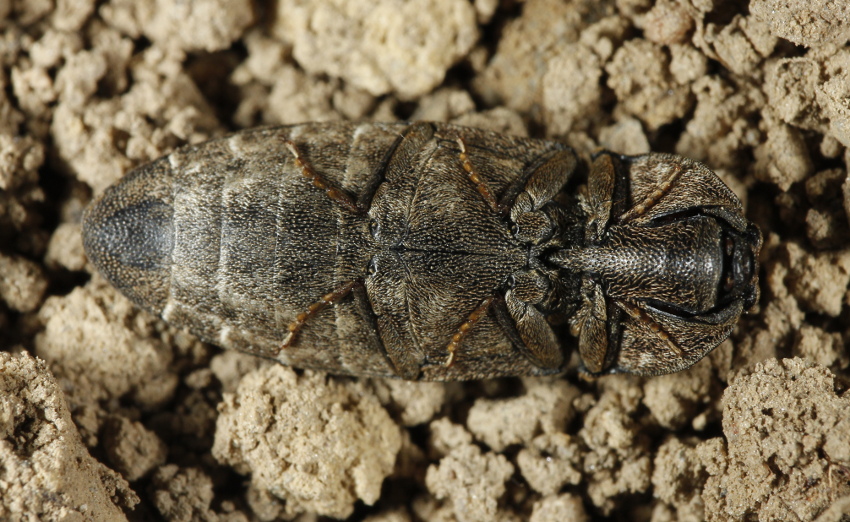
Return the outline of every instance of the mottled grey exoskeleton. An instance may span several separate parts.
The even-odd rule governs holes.
[[[439,123],[322,123],[250,130],[180,150],[135,170],[95,201],[84,215],[83,236],[87,255],[108,280],[137,304],[215,344],[272,358],[289,365],[348,374],[430,380],[474,379],[508,375],[547,375],[563,371],[572,331],[585,369],[589,373],[624,372],[646,375],[669,373],[691,366],[728,336],[740,315],[757,301],[757,256],[762,242],[757,228],[743,217],[740,201],[708,168],[696,162],[664,153],[630,157],[602,152],[592,161],[584,195],[577,196],[573,179],[582,166],[572,149],[555,142],[513,137]]]

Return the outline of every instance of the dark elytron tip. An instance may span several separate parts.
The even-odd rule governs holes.
[[[127,176],[118,184],[111,187],[87,208],[83,217],[83,246],[90,260],[106,279],[138,304],[156,313],[160,312],[167,298],[172,262],[172,252],[175,241],[172,204],[170,188],[164,187],[169,177],[163,175],[163,166],[160,161],[159,168],[140,169]]]

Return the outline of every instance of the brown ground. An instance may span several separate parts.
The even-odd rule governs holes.
[[[251,0],[0,0],[0,333],[0,519],[273,520],[325,516],[374,521],[499,520],[850,520],[850,356],[850,179],[850,3],[824,0],[613,0],[407,0],[282,0],[251,6]],[[613,376],[588,383],[577,378],[506,380],[443,385],[340,378],[298,371],[208,346],[136,309],[92,272],[80,246],[80,214],[87,202],[128,170],[184,144],[253,125],[333,119],[430,119],[566,140],[583,154],[599,146],[625,153],[672,151],[707,162],[742,198],[764,234],[761,312],[745,317],[731,338],[689,371],[653,379]]]

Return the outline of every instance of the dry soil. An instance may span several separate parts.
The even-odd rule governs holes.
[[[850,520],[850,408],[848,343],[850,339],[850,3],[826,0],[333,0],[0,0],[0,513],[2,520],[316,520],[319,516],[377,521],[572,520]],[[706,162],[736,191],[763,232],[761,310],[743,318],[732,337],[689,371],[652,379],[616,375],[585,382],[572,371],[566,377],[443,384],[344,378],[296,370],[208,346],[135,308],[93,272],[81,249],[80,216],[85,204],[130,169],[181,146],[256,125],[339,119],[370,120],[428,119],[561,140],[586,154],[601,146],[623,153],[674,152]]]

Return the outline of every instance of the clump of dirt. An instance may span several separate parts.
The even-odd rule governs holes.
[[[452,520],[741,520],[842,520],[850,511],[850,394],[850,291],[850,27],[846,5],[830,1],[603,0],[468,0],[295,1],[14,0],[0,4],[0,349],[0,518],[246,520],[325,516],[375,521]],[[743,318],[731,338],[686,372],[650,379],[611,375],[588,383],[572,372],[563,377],[440,384],[354,379],[284,368],[243,354],[223,353],[135,308],[96,274],[82,252],[80,217],[85,204],[132,168],[178,148],[253,125],[341,119],[381,121],[427,119],[563,141],[585,155],[601,147],[628,154],[672,152],[703,161],[736,192],[763,234],[760,310]]]
[[[696,448],[699,455],[702,449],[708,478],[701,494],[707,511],[715,519],[740,518],[754,514],[760,519],[775,520],[795,515],[798,520],[811,520],[827,510],[834,501],[850,494],[850,484],[847,480],[850,461],[850,396],[836,393],[835,375],[822,366],[794,358],[781,360],[771,359],[739,374],[730,384],[723,396],[723,438],[710,439]]]
[[[324,374],[311,372],[299,377],[292,369],[275,364],[244,376],[235,393],[225,394],[220,405],[212,454],[219,462],[251,477],[251,487],[255,493],[278,506],[265,505],[263,512],[279,511],[278,516],[288,517],[307,511],[336,518],[344,518],[352,514],[355,502],[359,499],[371,506],[378,500],[384,479],[392,473],[401,444],[400,430],[366,383],[329,380]]]
[[[133,491],[125,478],[94,458],[83,443],[71,417],[63,392],[44,362],[24,353],[18,354],[0,353],[0,463],[0,482],[3,494],[0,504],[0,518],[11,520],[18,518],[49,519],[115,519],[123,516],[122,509],[131,510],[139,503],[139,498]]]

